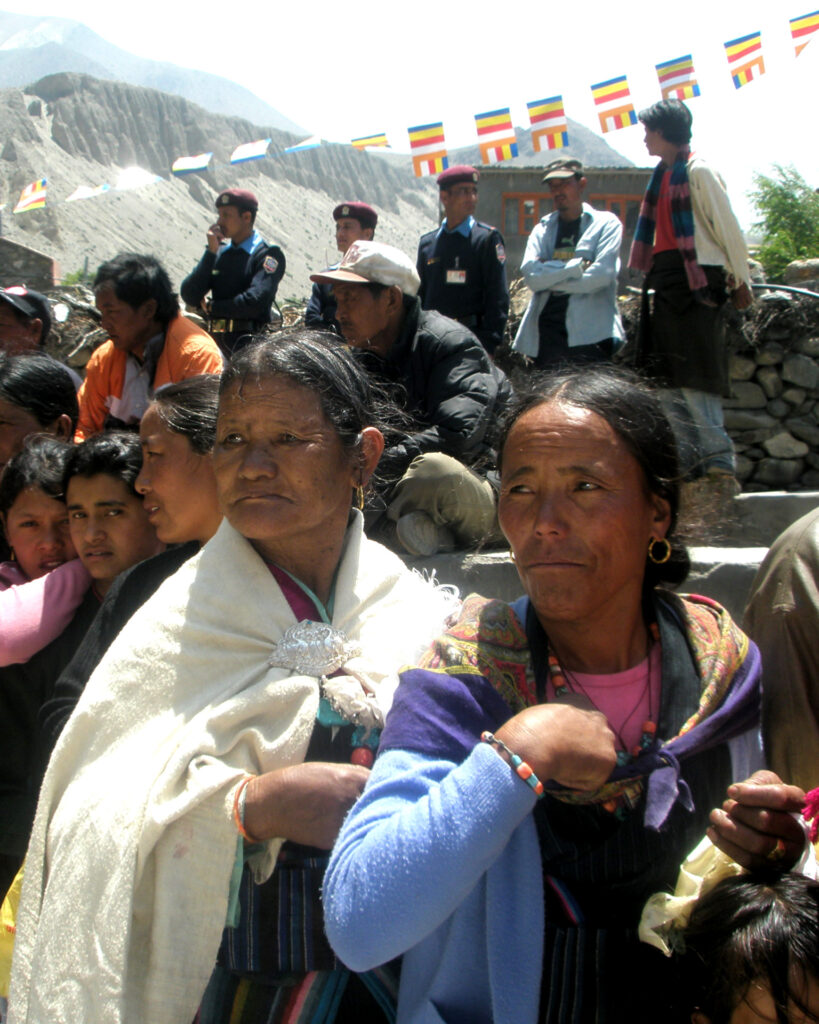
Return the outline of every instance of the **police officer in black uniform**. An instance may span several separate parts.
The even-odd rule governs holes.
[[[180,290],[182,298],[189,306],[203,309],[208,319],[208,329],[226,358],[247,344],[254,333],[269,323],[278,285],[285,271],[286,263],[284,254],[278,246],[267,244],[254,226],[258,205],[257,197],[248,190],[232,188],[220,193],[216,200],[217,220],[207,231],[207,247],[202,258],[192,272],[182,283]]]
[[[474,213],[477,205],[479,172],[472,166],[456,165],[442,172],[437,179],[445,217],[439,229],[422,236],[418,247],[417,268],[421,283],[420,297],[424,309],[434,309],[470,328],[479,338],[491,356],[502,342],[509,306],[509,294],[506,276],[504,239],[498,230],[475,220]]]
[[[341,203],[333,211],[337,249],[343,254],[353,242],[361,240],[373,240],[378,218],[377,212],[369,204],[356,201]],[[333,295],[331,283],[313,283],[312,292],[305,311],[305,323],[309,326],[342,334],[336,318],[337,303]],[[328,269],[332,270],[338,267],[337,263]]]

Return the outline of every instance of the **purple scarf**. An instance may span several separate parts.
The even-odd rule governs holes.
[[[494,731],[524,705],[534,702],[534,695],[519,680],[512,686],[509,681],[520,674],[522,647],[514,637],[518,602],[511,608],[502,602],[484,602],[478,613],[483,626],[472,665],[461,659],[453,644],[455,627],[435,644],[450,664],[404,672],[382,735],[380,749],[404,749],[461,763],[472,750],[483,730]],[[659,831],[678,800],[688,811],[693,809],[691,794],[681,772],[681,761],[726,742],[759,724],[761,697],[759,652],[714,603],[702,598],[686,601],[667,595],[665,626],[686,635],[689,648],[693,637],[701,636],[697,660],[704,684],[700,708],[683,726],[679,734],[613,771],[597,802],[609,797],[610,793],[634,783],[645,785],[645,827]],[[707,639],[701,626],[709,620],[702,614],[709,605],[723,617],[720,630],[724,640]],[[559,799],[573,800],[574,792],[543,779],[545,788]],[[471,598],[464,604],[468,614],[484,599]],[[663,677],[664,686],[674,686],[674,680]]]

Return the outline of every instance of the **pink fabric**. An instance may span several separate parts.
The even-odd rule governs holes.
[[[654,254],[665,251],[677,250],[678,246],[671,217],[670,182],[671,171],[669,169],[663,176],[657,204],[655,238],[653,250]]]
[[[15,562],[0,563],[0,667],[26,661],[62,633],[73,617],[90,583],[90,577],[80,561],[75,559],[32,581],[28,580]]]
[[[622,672],[610,674],[569,673],[566,678],[570,688],[581,695],[585,694],[606,717],[615,733],[621,735],[629,752],[640,743],[643,723],[647,720],[652,720],[656,723],[659,713],[661,690],[661,646],[655,642],[649,656],[637,665]],[[554,688],[549,680],[547,691],[549,699],[554,699]],[[636,703],[638,693],[641,699]],[[650,684],[646,686],[647,678]]]
[[[314,603],[304,591],[294,581],[289,574],[274,564],[267,563],[270,570],[280,587],[285,598],[298,621],[309,620],[322,622],[322,617]]]

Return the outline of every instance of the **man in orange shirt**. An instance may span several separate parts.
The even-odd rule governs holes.
[[[102,317],[101,323],[110,338],[91,355],[78,397],[80,410],[75,440],[80,441],[104,429],[135,429],[155,392],[164,385],[201,374],[221,373],[222,357],[216,344],[206,332],[180,313],[178,301],[166,272],[153,256],[125,253],[99,266],[94,282],[95,300]]]

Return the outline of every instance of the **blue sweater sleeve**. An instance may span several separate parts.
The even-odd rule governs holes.
[[[482,876],[503,851],[512,833],[532,810],[536,799],[532,791],[490,746],[479,742],[461,765],[402,750],[388,750],[378,757],[363,795],[350,812],[336,842],[325,878],[323,892],[326,933],[339,958],[352,970],[364,971],[391,960],[423,940],[453,913]]]

